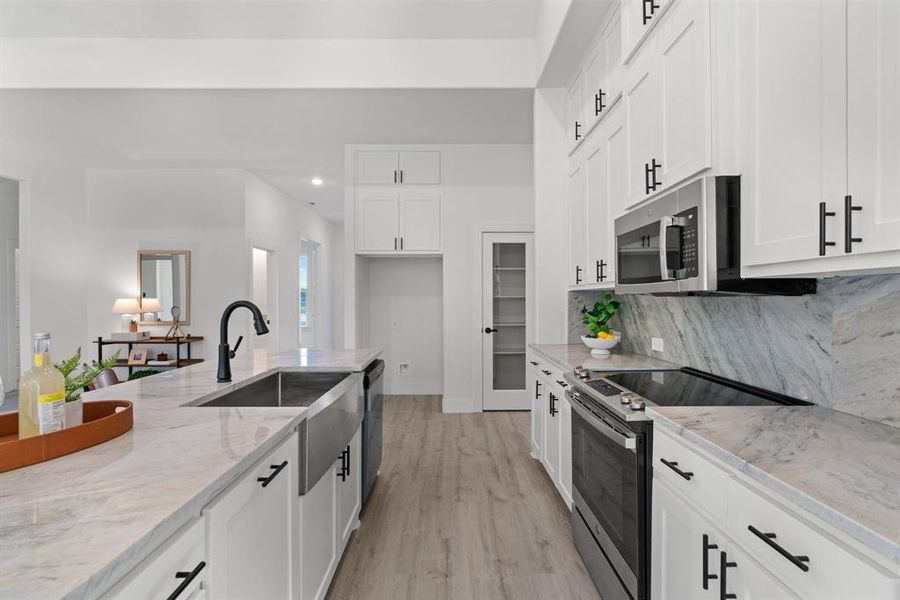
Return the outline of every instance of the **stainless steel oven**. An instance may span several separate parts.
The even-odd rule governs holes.
[[[629,422],[621,420],[577,390],[570,389],[566,392],[572,408],[573,537],[593,579],[604,600],[637,600],[647,598],[649,585],[649,470],[647,464],[652,428],[649,421]]]
[[[740,176],[719,176],[699,179],[630,212],[615,220],[616,256],[616,293],[733,293],[794,295],[815,293],[816,279],[742,279],[741,272]]]

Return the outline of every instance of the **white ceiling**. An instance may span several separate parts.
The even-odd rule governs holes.
[[[301,202],[315,202],[315,210],[335,223],[343,220],[343,153],[345,144],[415,144],[532,143],[532,90],[343,90],[177,91],[173,90],[115,91],[62,90],[52,91],[7,90],[0,92],[2,152],[17,153],[17,145],[28,145],[31,154],[77,158],[89,168],[247,168]],[[324,178],[324,186],[314,187],[310,182],[315,175]],[[4,161],[0,153],[0,173]]]
[[[0,37],[100,37],[193,38],[360,38],[365,39],[406,38],[530,38],[534,36],[538,15],[538,0],[148,0],[3,0],[0,4]]]

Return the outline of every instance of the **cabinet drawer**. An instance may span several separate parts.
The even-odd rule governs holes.
[[[726,517],[726,493],[729,477],[726,472],[702,457],[660,427],[655,427],[653,443],[653,477],[666,481],[673,488],[703,508],[707,517],[719,522],[724,522]]]
[[[900,579],[892,577],[822,530],[752,490],[733,477],[728,484],[727,501],[728,505],[727,524],[728,533],[746,552],[794,591],[803,597],[819,600],[839,600],[900,599]]]
[[[201,597],[209,569],[206,563],[204,547],[204,525],[202,519],[198,519],[184,527],[108,592],[103,598],[107,600],[114,599],[167,599],[181,588],[177,598],[181,600],[195,599]]]

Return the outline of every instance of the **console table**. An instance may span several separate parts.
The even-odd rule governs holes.
[[[188,337],[176,338],[152,337],[140,340],[115,340],[98,337],[94,342],[98,347],[98,361],[103,361],[103,346],[125,345],[128,349],[128,355],[134,346],[167,345],[175,345],[175,363],[167,365],[129,365],[127,357],[119,359],[115,366],[127,368],[130,377],[135,367],[154,369],[159,368],[180,368],[203,362],[201,358],[191,358],[191,344],[204,340],[203,336],[186,336]],[[185,346],[186,356],[182,357],[182,346]]]

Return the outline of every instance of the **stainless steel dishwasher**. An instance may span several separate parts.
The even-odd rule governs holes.
[[[384,360],[377,360],[366,369],[363,381],[365,399],[364,404],[365,408],[362,430],[362,504],[366,503],[370,495],[379,471],[382,459],[383,433],[383,403],[384,399],[383,386]]]

